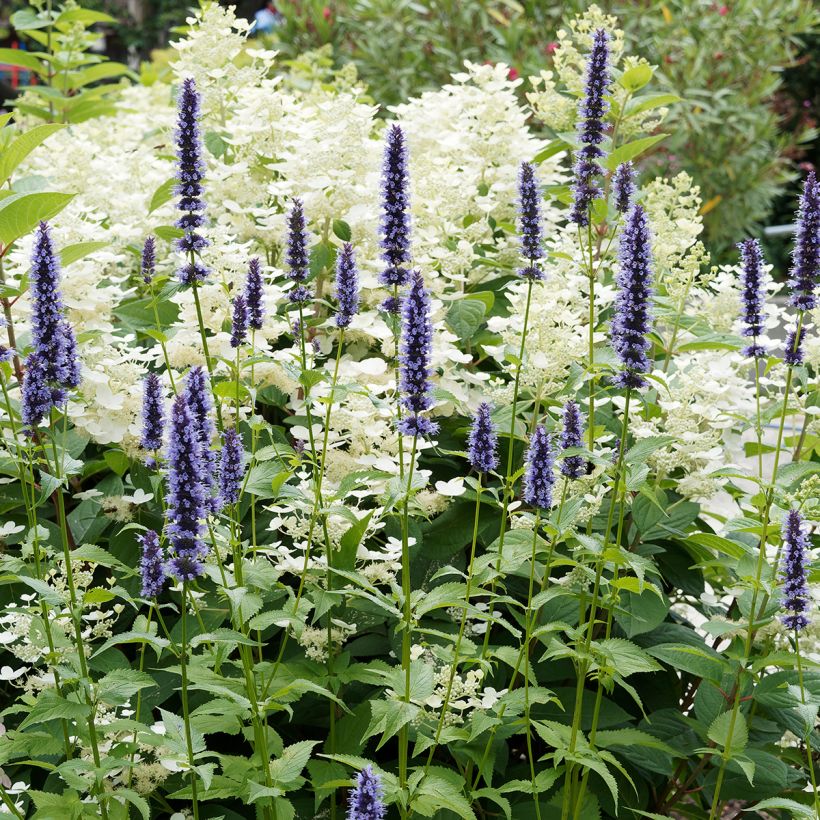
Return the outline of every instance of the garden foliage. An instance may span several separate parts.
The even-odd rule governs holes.
[[[37,818],[478,818],[719,817],[748,810],[774,817],[816,818],[819,684],[814,530],[820,517],[817,404],[820,189],[812,176],[805,181],[788,284],[778,286],[755,238],[743,235],[739,265],[712,267],[703,246],[700,190],[688,174],[647,179],[636,172],[641,155],[664,139],[663,122],[676,99],[653,89],[653,66],[626,51],[617,21],[593,6],[567,32],[555,73],[539,77],[525,107],[505,66],[467,64],[448,84],[397,105],[386,123],[349,69],[318,78],[308,62],[281,73],[272,52],[247,47],[248,25],[212,4],[197,12],[186,37],[174,43],[173,81],[129,86],[112,99],[117,113],[40,126],[24,94],[0,157],[0,296],[8,339],[0,350],[2,511],[2,814]],[[530,127],[531,113],[562,127],[550,143]]]

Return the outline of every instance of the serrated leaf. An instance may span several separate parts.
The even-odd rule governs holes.
[[[610,667],[615,669],[621,677],[625,678],[632,674],[658,671],[663,668],[640,647],[628,640],[620,638],[612,638],[604,640],[593,642],[593,646],[597,651],[605,656],[609,662]]]
[[[658,134],[651,136],[638,139],[621,146],[612,151],[604,161],[604,165],[608,170],[613,171],[621,164],[632,160],[662,140],[666,138],[667,134]]]
[[[299,776],[310,758],[313,749],[320,741],[301,741],[285,748],[279,758],[270,762],[270,774],[273,782],[284,788]]]
[[[68,700],[58,695],[55,691],[46,689],[41,692],[35,704],[19,728],[23,729],[28,726],[39,724],[53,720],[60,719],[74,720],[78,721],[83,719],[90,713],[88,704]]]
[[[123,705],[129,701],[133,695],[145,688],[153,687],[157,685],[151,676],[138,670],[130,669],[115,669],[105,675],[97,684],[100,699],[104,702],[116,706]]]
[[[753,805],[743,809],[744,812],[758,812],[769,809],[782,809],[790,812],[792,817],[801,820],[816,820],[816,816],[812,807],[797,802],[788,798],[776,797],[765,799]]]
[[[710,726],[707,734],[708,738],[726,751],[727,758],[731,759],[744,750],[748,742],[748,729],[744,715],[739,711],[735,713],[735,718],[733,723],[733,711],[726,711],[716,717]]]

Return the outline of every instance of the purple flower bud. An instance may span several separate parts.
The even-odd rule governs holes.
[[[801,515],[797,510],[792,509],[787,513],[782,532],[783,542],[782,562],[780,572],[783,585],[781,604],[786,613],[781,616],[781,621],[788,629],[800,631],[810,624],[807,614],[811,605],[811,595],[808,583],[808,557],[809,539],[804,527]]]
[[[249,262],[245,290],[245,299],[248,307],[249,327],[257,331],[262,329],[265,312],[264,297],[264,285],[261,270],[260,260],[254,256]]]
[[[292,207],[287,219],[288,230],[287,237],[286,262],[288,266],[288,277],[295,285],[288,294],[290,302],[296,304],[304,304],[310,301],[312,295],[310,291],[304,284],[308,279],[309,271],[309,264],[308,235],[302,201],[296,197],[293,201]]]
[[[401,299],[398,297],[391,296],[386,298],[385,298],[379,306],[382,311],[389,314],[396,315],[401,312]]]
[[[174,402],[171,413],[168,450],[167,532],[170,542],[172,555],[169,567],[171,573],[182,581],[192,580],[200,576],[204,570],[202,563],[208,552],[202,538],[208,492],[203,482],[202,456],[198,428],[185,396],[178,396]]]
[[[820,271],[820,185],[813,170],[806,179],[799,207],[789,283],[791,290],[790,304],[801,310],[812,310],[817,304],[815,292]]]
[[[189,411],[192,417],[195,432],[198,442],[198,453],[201,460],[200,480],[209,499],[212,495],[215,482],[216,463],[217,453],[210,448],[216,431],[211,417],[212,403],[209,378],[205,370],[198,366],[190,369],[187,377],[184,393]]]
[[[801,327],[799,338],[796,338],[796,329],[793,329],[788,332],[784,348],[784,363],[788,366],[797,366],[803,363],[804,357],[802,346],[805,334],[805,329]]]
[[[240,293],[235,296],[233,303],[232,327],[230,344],[234,349],[238,348],[247,341],[247,336],[249,324],[249,314],[245,297]]]
[[[410,259],[410,227],[408,153],[404,133],[398,125],[393,125],[388,129],[384,157],[382,179],[382,218],[380,227],[382,258],[388,265],[380,276],[380,282],[386,286],[404,286],[410,277],[406,266]]]
[[[353,318],[359,311],[359,282],[353,246],[349,243],[345,243],[338,255],[336,269],[335,294],[338,306],[335,320],[337,327],[344,328],[349,326]]]
[[[743,324],[742,335],[753,338],[753,343],[742,349],[742,355],[755,358],[765,357],[767,352],[765,347],[757,343],[757,337],[763,333],[765,326],[764,310],[766,293],[763,269],[764,258],[760,244],[757,239],[748,239],[738,244],[740,252],[743,271],[741,276],[742,300],[741,320]]]
[[[399,359],[400,363],[400,388],[402,395],[401,404],[410,413],[401,420],[398,430],[405,435],[429,436],[436,432],[438,425],[420,414],[430,409],[434,405],[429,378],[431,374],[430,360],[432,345],[432,323],[430,317],[430,300],[421,273],[417,271],[412,274],[409,291],[404,298],[402,306],[402,330]]]
[[[615,376],[612,383],[621,388],[639,388],[647,385],[644,376],[651,369],[647,353],[651,345],[645,336],[650,332],[652,323],[650,300],[652,291],[652,258],[651,241],[647,217],[642,207],[636,204],[631,208],[621,234],[619,252],[619,268],[616,278],[618,292],[615,303],[615,312],[611,325],[611,345],[621,364],[621,372]]]
[[[552,506],[552,489],[555,479],[553,468],[552,440],[542,425],[538,425],[531,438],[526,457],[526,467],[524,481],[524,500],[533,507],[546,510]]]
[[[355,788],[350,792],[347,816],[346,820],[384,820],[386,809],[383,803],[383,792],[379,776],[372,769],[368,764],[359,774]]]
[[[236,430],[228,429],[223,433],[223,446],[220,457],[219,478],[219,497],[221,506],[234,504],[238,502],[242,483],[244,476],[244,467],[243,460],[244,452],[241,438]]]
[[[583,447],[583,432],[584,426],[579,407],[575,401],[569,400],[563,408],[563,425],[560,440],[561,450]],[[584,458],[578,454],[561,459],[560,471],[565,477],[576,480],[587,473],[587,464]]]
[[[167,579],[164,553],[158,535],[155,531],[149,530],[137,539],[142,547],[142,554],[140,562],[140,571],[142,580],[141,595],[145,598],[154,598],[161,594]]]
[[[619,164],[615,171],[612,180],[612,184],[616,210],[623,214],[628,212],[635,194],[636,188],[634,178],[634,167],[632,161]]]
[[[585,91],[578,108],[578,140],[583,146],[576,154],[574,197],[570,221],[582,227],[589,224],[589,209],[594,199],[602,196],[602,190],[596,178],[601,172],[599,161],[606,154],[600,146],[604,138],[604,117],[610,107],[605,98],[610,85],[608,34],[603,28],[595,32],[585,75]]]
[[[482,402],[478,407],[474,415],[468,438],[468,460],[473,469],[480,473],[486,473],[496,470],[498,463],[497,451],[498,443],[496,426],[491,419],[491,406],[486,402]]]
[[[151,284],[155,274],[156,262],[156,255],[155,238],[149,235],[145,240],[141,257],[141,271],[143,280],[145,284]]]
[[[163,391],[158,375],[151,373],[146,376],[144,383],[142,414],[143,425],[140,446],[143,450],[156,451],[161,450],[162,444],[165,412]]]
[[[519,195],[518,203],[519,229],[522,256],[527,260],[528,264],[525,268],[520,269],[519,273],[522,277],[535,280],[543,279],[544,275],[537,261],[544,257],[542,228],[541,221],[541,199],[533,164],[523,162],[520,167],[518,187]]]
[[[177,208],[182,214],[175,224],[184,231],[183,237],[177,240],[175,246],[178,251],[192,255],[198,253],[209,244],[205,238],[196,232],[204,223],[205,202],[202,198],[205,167],[199,123],[200,109],[200,97],[193,78],[185,78],[178,99],[178,111],[177,126],[174,134],[177,157],[177,183],[174,193],[179,197]],[[184,285],[204,281],[210,271],[199,261],[189,260],[176,272],[179,279]]]

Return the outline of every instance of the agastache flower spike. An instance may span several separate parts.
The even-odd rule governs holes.
[[[194,580],[204,572],[202,562],[207,553],[203,538],[203,520],[206,516],[207,491],[202,482],[202,457],[197,427],[185,396],[177,396],[171,410],[168,454],[167,533],[170,540],[172,556],[169,566],[170,572],[182,581]]]
[[[541,200],[534,168],[532,164],[525,162],[520,165],[518,188],[519,196],[518,200],[519,230],[521,245],[521,254],[527,261],[527,266],[519,270],[519,274],[525,278],[536,280],[545,278],[543,272],[537,261],[544,256],[541,217]]]
[[[288,230],[287,237],[286,262],[288,266],[288,278],[296,284],[288,293],[288,297],[291,303],[298,304],[304,304],[310,301],[312,295],[309,289],[303,284],[307,281],[309,269],[308,235],[302,202],[297,198],[293,202],[287,221]]]
[[[155,238],[149,235],[145,240],[143,247],[141,258],[141,270],[143,282],[150,285],[155,275],[156,263],[156,253]]]
[[[155,531],[149,530],[137,539],[142,547],[142,554],[140,562],[140,572],[142,580],[141,595],[145,598],[155,598],[161,593],[167,579],[164,553],[158,535]]]
[[[784,522],[782,534],[784,547],[780,574],[783,584],[781,604],[786,613],[780,617],[782,622],[789,630],[801,631],[809,624],[808,612],[811,602],[811,596],[808,584],[808,558],[809,538],[805,530],[801,514],[792,508],[787,514]]]
[[[211,449],[211,445],[214,435],[214,426],[210,415],[212,408],[209,380],[207,373],[202,367],[196,366],[189,371],[186,381],[185,397],[192,419],[198,442],[198,451],[201,461],[200,479],[208,497],[211,496],[215,481],[216,459],[216,452]]]
[[[802,346],[805,334],[805,329],[801,327],[799,338],[796,337],[796,329],[793,329],[788,332],[784,348],[784,363],[788,366],[797,366],[803,363],[804,357]]]
[[[48,224],[41,221],[36,231],[31,262],[31,286],[30,291],[32,306],[31,326],[32,344],[41,364],[45,369],[45,381],[58,383],[61,387],[77,387],[80,382],[79,364],[74,333],[64,315],[64,307],[60,286],[60,264]]]
[[[382,218],[380,226],[380,245],[383,250],[382,259],[388,264],[379,277],[381,283],[386,286],[403,286],[408,282],[409,272],[404,266],[410,261],[410,228],[408,154],[405,136],[400,126],[392,125],[388,130],[384,156],[382,176]]]
[[[563,411],[563,424],[560,439],[560,446],[562,450],[583,447],[583,423],[579,407],[575,401],[571,400],[565,404]],[[566,478],[577,479],[586,474],[587,463],[581,455],[572,455],[561,460],[560,471]]]
[[[820,185],[813,170],[806,179],[799,207],[794,247],[790,272],[789,285],[791,292],[790,305],[801,310],[812,310],[817,304],[815,292],[820,274]]]
[[[199,123],[200,109],[200,97],[193,78],[185,78],[178,99],[178,111],[177,126],[174,134],[177,157],[177,184],[174,192],[179,197],[177,208],[182,214],[176,222],[176,226],[184,231],[184,236],[175,241],[175,248],[182,253],[191,254],[198,253],[210,243],[196,231],[204,224],[205,203],[202,198],[205,169]],[[189,259],[176,273],[183,285],[204,281],[209,271],[201,262]]]
[[[552,505],[552,489],[555,479],[553,471],[553,465],[552,440],[542,425],[538,425],[531,438],[526,457],[526,465],[524,481],[524,498],[527,503],[539,509],[548,510]]]
[[[255,257],[250,259],[245,287],[245,299],[247,304],[249,320],[249,327],[257,331],[262,329],[265,312],[264,299],[264,285],[261,270],[260,260]]]
[[[351,243],[345,243],[338,256],[337,262],[335,286],[335,294],[338,306],[335,321],[338,328],[345,328],[349,326],[353,318],[359,311],[360,298],[359,293],[359,282],[353,247]]]
[[[386,809],[383,803],[383,794],[380,779],[370,766],[366,766],[358,775],[355,788],[350,793],[346,820],[384,820]]]
[[[650,344],[646,337],[651,328],[650,298],[652,291],[652,261],[651,242],[647,217],[641,205],[634,205],[630,211],[621,234],[619,252],[619,268],[616,278],[618,292],[615,303],[615,313],[611,326],[611,345],[621,364],[621,372],[614,377],[613,383],[620,388],[641,388],[647,383],[644,375],[651,369],[647,354]]]
[[[498,465],[497,447],[498,449],[497,429],[491,418],[491,406],[486,402],[481,402],[474,415],[468,438],[468,460],[472,468],[481,473],[487,473],[495,470]]]
[[[221,451],[219,471],[219,498],[221,506],[234,504],[238,502],[244,474],[243,456],[244,452],[241,438],[235,430],[229,429],[223,433],[223,446]]]
[[[31,433],[43,420],[49,413],[53,406],[61,404],[65,401],[65,392],[58,388],[54,389],[49,386],[46,377],[46,367],[40,356],[36,353],[31,353],[26,360],[26,366],[22,386],[21,415],[23,424],[27,433]]]
[[[157,451],[161,449],[162,445],[165,410],[163,393],[160,381],[156,374],[152,373],[146,376],[144,383],[142,413],[143,429],[139,448],[150,451]]]
[[[759,242],[755,239],[748,239],[738,244],[741,256],[742,269],[741,282],[741,292],[742,304],[741,319],[743,324],[742,335],[753,338],[753,343],[742,349],[742,355],[755,358],[765,357],[767,352],[765,347],[757,343],[757,338],[764,332],[765,326],[764,310],[765,306],[765,286],[763,268],[763,253]]]
[[[238,348],[247,341],[247,336],[249,324],[249,314],[245,297],[241,294],[237,294],[234,299],[233,304],[232,327],[230,343],[233,348]]]
[[[632,203],[636,189],[634,178],[634,167],[632,161],[619,164],[615,171],[612,180],[612,185],[616,210],[623,214],[627,213]]]
[[[600,146],[604,138],[604,127],[603,118],[609,109],[609,105],[605,98],[610,85],[608,34],[603,28],[595,32],[586,70],[584,95],[579,104],[578,113],[578,140],[583,146],[576,154],[574,197],[570,221],[582,227],[589,224],[589,209],[594,199],[602,196],[602,189],[595,178],[602,171],[598,161],[606,154]]]
[[[433,406],[434,401],[431,394],[430,373],[430,359],[432,343],[432,325],[430,317],[430,298],[425,288],[421,272],[415,271],[412,275],[411,283],[402,305],[402,329],[399,360],[400,366],[400,389],[402,394],[401,403],[409,413],[399,423],[399,431],[405,435],[429,436],[436,432],[438,425],[420,414]]]

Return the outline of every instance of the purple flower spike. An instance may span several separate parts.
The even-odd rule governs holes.
[[[309,289],[303,284],[308,280],[309,270],[309,264],[308,235],[302,201],[298,198],[293,200],[292,207],[287,219],[288,230],[287,237],[286,262],[288,266],[288,278],[296,285],[288,292],[288,298],[292,304],[305,304],[310,301],[312,295]]]
[[[753,338],[753,342],[741,351],[744,356],[756,358],[766,357],[766,348],[757,342],[757,337],[763,333],[765,326],[765,296],[766,292],[763,268],[764,259],[760,243],[755,239],[748,239],[738,244],[742,262],[741,289],[742,308],[741,319],[743,324],[742,335]]]
[[[606,154],[600,146],[604,138],[604,117],[610,107],[605,98],[610,84],[608,33],[602,28],[594,33],[593,43],[586,70],[584,95],[579,104],[578,140],[583,146],[576,154],[574,198],[569,220],[581,227],[589,225],[589,210],[594,199],[602,196],[602,189],[596,177],[601,173],[600,160]]]
[[[171,413],[168,452],[167,533],[170,540],[172,555],[169,565],[170,572],[182,581],[190,581],[200,576],[204,570],[202,563],[208,552],[203,539],[203,520],[206,516],[207,491],[202,481],[202,457],[197,425],[186,400],[185,396],[178,396],[174,402]]]
[[[805,530],[801,514],[793,509],[788,512],[784,522],[782,534],[784,547],[781,568],[781,577],[783,584],[781,604],[786,613],[780,617],[782,622],[789,630],[802,631],[809,623],[808,613],[811,603],[811,595],[808,584],[808,559],[809,537]]]
[[[23,424],[27,432],[31,433],[43,420],[49,414],[52,407],[65,401],[65,392],[49,387],[46,377],[46,367],[40,356],[36,353],[31,353],[26,360],[26,366],[22,386],[21,414]]]
[[[211,417],[212,403],[209,379],[204,368],[197,366],[190,370],[186,379],[185,394],[186,401],[193,420],[194,430],[197,436],[198,444],[198,451],[201,461],[200,479],[208,497],[212,496],[215,480],[217,453],[210,448],[216,431]]]
[[[141,271],[144,284],[150,285],[155,275],[156,263],[156,251],[155,238],[149,235],[145,240],[143,247],[141,258]]]
[[[519,271],[520,276],[528,279],[539,280],[545,277],[537,261],[544,257],[542,228],[541,221],[541,199],[533,164],[523,162],[520,167],[518,187],[519,195],[518,205],[519,229],[522,256],[527,260],[527,266]]]
[[[623,214],[628,212],[633,200],[636,191],[636,187],[634,179],[634,167],[632,161],[618,165],[615,171],[612,180],[612,184],[616,210]]]
[[[388,129],[384,156],[382,176],[382,218],[380,228],[382,257],[387,266],[380,276],[380,282],[387,287],[406,285],[410,274],[406,267],[410,260],[410,230],[408,154],[405,136],[400,126],[394,124]]]
[[[142,549],[142,554],[140,562],[140,571],[142,580],[141,595],[145,598],[154,598],[161,594],[167,578],[164,552],[160,543],[158,534],[150,529],[138,539]]]
[[[498,449],[497,429],[491,418],[491,406],[486,402],[482,402],[477,409],[473,419],[468,439],[468,460],[473,469],[480,473],[486,473],[494,471],[498,467],[497,447]]]
[[[144,386],[142,412],[143,429],[139,448],[150,451],[157,451],[161,449],[162,445],[165,412],[163,390],[157,374],[151,373],[144,379]]]
[[[200,97],[193,78],[185,78],[178,99],[178,111],[177,126],[174,134],[177,158],[177,184],[174,191],[179,198],[177,208],[182,214],[175,223],[185,234],[175,242],[175,248],[182,253],[193,255],[202,251],[210,243],[197,231],[204,223],[205,204],[202,197],[205,168],[199,122],[200,112]],[[192,284],[203,281],[210,272],[201,262],[191,259],[176,272],[182,284]]]
[[[797,226],[789,282],[791,292],[790,305],[801,310],[812,310],[817,304],[815,292],[820,272],[820,185],[813,170],[806,179],[797,217]]]
[[[64,315],[65,311],[60,286],[60,264],[48,224],[42,221],[36,230],[31,262],[31,280],[30,293],[32,305],[31,330],[33,348],[45,370],[45,381],[55,382],[62,387],[77,387],[80,382],[80,374],[75,335]]]
[[[238,503],[242,483],[244,478],[244,467],[243,460],[244,452],[241,438],[236,430],[228,429],[223,435],[223,446],[220,457],[219,478],[219,491],[220,505],[224,506]]]
[[[254,256],[249,262],[245,290],[245,299],[248,307],[249,323],[250,328],[256,330],[262,329],[265,314],[264,293],[264,285],[261,270],[260,260]]]
[[[805,334],[805,329],[801,327],[799,339],[796,336],[796,329],[790,330],[787,335],[784,348],[784,363],[788,366],[797,366],[803,363],[804,357],[802,346]]]
[[[338,328],[345,328],[349,326],[353,318],[359,311],[360,296],[359,291],[359,281],[353,245],[345,242],[338,256],[337,263],[335,287],[335,293],[338,306],[335,321]]]
[[[565,404],[563,411],[563,425],[560,438],[560,444],[561,450],[583,447],[583,422],[579,407],[575,401],[571,400]],[[566,478],[577,479],[586,474],[587,468],[587,463],[583,457],[579,455],[565,457],[561,462],[560,471]]]
[[[650,308],[650,299],[652,291],[652,260],[651,241],[647,217],[641,205],[634,205],[630,211],[621,234],[619,252],[619,268],[616,278],[618,289],[615,305],[615,313],[611,326],[611,345],[621,364],[621,372],[612,380],[616,386],[628,389],[646,386],[644,375],[649,372],[650,364],[647,352],[651,346],[646,337],[651,330],[652,320]]]
[[[241,293],[236,295],[233,302],[232,328],[230,344],[234,349],[238,348],[247,341],[247,336],[249,325],[249,313],[245,297]]]
[[[402,306],[402,331],[399,360],[400,364],[400,388],[402,395],[401,404],[410,413],[399,423],[399,431],[405,435],[429,436],[437,431],[438,425],[420,414],[432,408],[434,401],[431,392],[430,377],[431,373],[430,360],[432,344],[432,323],[430,317],[430,299],[420,272],[416,271],[412,275],[409,291],[404,298]]]
[[[527,503],[539,509],[548,510],[552,505],[552,489],[555,479],[553,471],[553,465],[552,440],[542,425],[538,425],[530,441],[526,457],[526,468],[524,482],[524,498]]]
[[[382,820],[387,812],[383,802],[383,792],[379,776],[373,772],[372,767],[368,765],[358,775],[355,788],[350,792],[347,816],[346,820]]]

